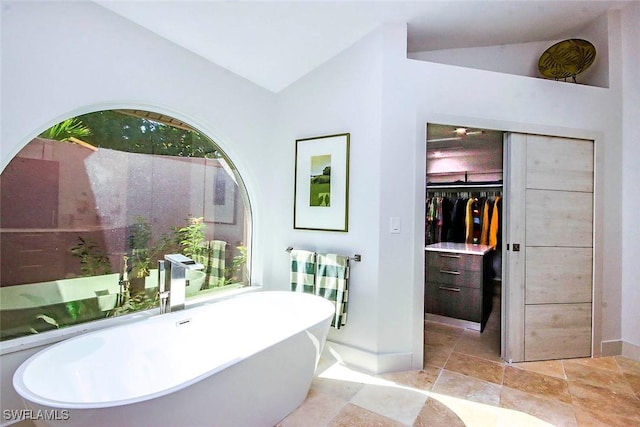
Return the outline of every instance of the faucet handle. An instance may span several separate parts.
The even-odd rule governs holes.
[[[199,270],[204,269],[204,265],[196,262],[190,258],[185,256],[181,254],[166,254],[164,257],[165,259],[173,264],[184,268],[190,270]]]
[[[158,260],[158,292],[161,293],[165,292],[166,286],[166,263],[167,261],[162,260]]]

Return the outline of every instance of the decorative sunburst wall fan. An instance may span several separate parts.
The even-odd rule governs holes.
[[[569,39],[557,43],[548,48],[541,56],[538,63],[539,72],[545,77],[557,80],[571,78],[577,84],[576,76],[585,71],[594,62],[596,55],[596,50],[593,44],[585,40],[579,39]]]

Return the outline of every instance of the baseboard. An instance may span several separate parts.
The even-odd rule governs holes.
[[[640,346],[624,341],[622,341],[622,350],[621,354],[626,357],[633,360],[640,361]]]
[[[615,356],[621,355],[633,360],[640,361],[640,346],[621,340],[612,340],[608,341],[602,341],[601,344],[602,357]]]
[[[335,359],[342,363],[363,369],[374,374],[397,371],[412,370],[412,353],[375,353],[343,344],[334,342],[327,340],[324,351],[328,351]]]
[[[617,356],[622,354],[623,342],[620,340],[613,340],[609,341],[601,341],[601,357]]]

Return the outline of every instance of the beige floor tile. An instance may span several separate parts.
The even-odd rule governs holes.
[[[324,393],[318,392],[312,389],[309,393],[304,403],[279,423],[277,427],[296,427],[300,426],[311,427],[323,427],[327,425],[347,403],[343,399]]]
[[[502,387],[500,403],[501,407],[512,409],[526,413],[548,422],[557,427],[573,427],[577,426],[575,415],[572,406],[568,403],[563,403],[555,399],[551,399],[528,393],[507,387]]]
[[[548,361],[524,362],[517,363],[513,363],[511,366],[533,372],[554,377],[565,380],[566,378],[564,370],[564,366],[561,360],[552,360]]]
[[[503,385],[504,386],[533,394],[558,400],[564,403],[571,403],[571,397],[568,390],[567,382],[561,379],[545,375],[516,368],[512,366],[506,366],[505,371]]]
[[[634,394],[622,393],[579,381],[569,381],[569,388],[571,395],[574,408],[599,414],[598,419],[606,422],[606,418],[615,415],[620,415],[635,420],[636,425],[640,425],[640,399]]]
[[[604,357],[600,358],[583,358],[562,360],[565,366],[570,365],[578,365],[593,368],[606,369],[615,371],[619,371],[620,369],[614,357]]]
[[[450,334],[432,331],[425,331],[424,336],[424,344],[434,346],[436,347],[449,348],[453,349],[460,338],[461,335],[452,335]]]
[[[616,356],[615,358],[616,362],[623,372],[628,373],[635,375],[640,376],[640,361],[632,360],[623,356]]]
[[[440,368],[444,367],[445,364],[453,350],[453,347],[449,348],[445,348],[438,346],[425,345],[424,348],[423,361],[423,365],[425,368],[428,366]]]
[[[379,378],[399,384],[404,386],[426,391],[430,390],[440,374],[442,368],[431,367],[433,366],[426,366],[423,370],[417,371],[404,371],[387,373],[379,375]]]
[[[411,426],[480,427],[544,426],[595,427],[640,426],[640,363],[622,356],[505,364],[499,357],[499,320],[493,312],[483,333],[434,322],[425,322],[424,370],[395,372],[374,375],[338,363],[332,358],[322,359],[308,396],[304,403],[280,423],[280,427],[371,426]]]
[[[346,402],[350,400],[364,385],[360,382],[330,378],[315,377],[312,382],[311,389],[321,393],[331,395],[339,398]]]
[[[496,406],[499,405],[500,395],[500,386],[492,383],[457,373],[443,370],[431,392],[445,395]]]
[[[640,375],[636,375],[628,373],[624,373],[624,376],[627,382],[636,395],[640,398]]]
[[[500,318],[496,316],[491,315],[488,319],[484,326],[484,330],[483,333],[487,331],[497,331],[499,332],[501,327]],[[495,311],[495,306],[494,309]]]
[[[23,420],[16,423],[11,424],[12,427],[36,427],[35,423],[31,420]]]
[[[464,328],[459,327],[431,321],[425,321],[425,331],[455,336],[461,336],[464,331]]]
[[[485,330],[500,330],[501,326],[500,309],[501,311],[500,300],[500,296],[498,295],[493,297],[492,306],[490,314],[485,325],[484,326]]]
[[[445,405],[433,398],[428,398],[417,417],[412,427],[440,427],[444,426],[451,427],[465,427],[465,423],[450,409]]]
[[[440,325],[443,327],[440,331],[445,331],[445,333],[432,331],[425,331],[425,340],[423,360],[423,365],[442,368],[446,362],[460,337],[460,336],[452,334],[446,332],[448,325]]]
[[[579,363],[572,363],[564,362],[565,371],[568,382],[582,382],[599,387],[606,388],[614,392],[633,394],[635,393],[627,381],[622,371],[618,369],[616,364],[616,370],[608,369],[604,369],[593,367]]]
[[[454,351],[450,356],[444,368],[449,371],[455,372],[493,383],[500,385],[502,385],[504,370],[504,364],[491,361],[472,356],[467,355],[460,353]]]
[[[330,427],[398,427],[403,426],[403,424],[376,413],[352,404],[347,404],[331,421],[328,425]]]
[[[478,402],[467,399],[431,392],[430,399],[436,400],[447,407],[451,411],[468,427],[498,427],[501,413],[506,410],[496,405]],[[524,425],[521,423],[509,423],[509,427]],[[534,427],[531,424],[527,427]]]
[[[630,418],[623,414],[599,411],[589,408],[578,406],[574,406],[574,410],[579,427],[633,427],[640,425],[636,419]]]
[[[500,355],[500,334],[496,331],[486,330],[482,333],[471,330],[465,330],[461,337],[457,342],[454,351],[460,353],[474,356],[496,362],[502,362]]]
[[[411,425],[414,421],[422,408],[427,398],[427,392],[410,389],[403,386],[393,385],[366,384],[351,400],[350,403],[377,413],[406,425]]]

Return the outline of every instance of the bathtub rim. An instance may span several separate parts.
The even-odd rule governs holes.
[[[301,329],[292,334],[273,341],[268,347],[261,348],[248,354],[230,360],[181,383],[159,391],[129,398],[104,402],[71,402],[55,400],[41,396],[31,391],[23,382],[23,373],[29,366],[31,361],[36,358],[43,352],[51,348],[66,345],[68,340],[63,340],[36,352],[21,363],[12,376],[12,385],[19,397],[29,403],[48,408],[74,410],[84,410],[103,409],[135,404],[155,399],[175,393],[248,359],[295,336],[302,334],[309,334],[311,329],[320,328],[326,324],[327,331],[324,335],[324,340],[320,349],[326,345],[330,324],[334,314],[333,310],[324,318],[320,319],[306,328]],[[187,310],[181,310],[176,312],[161,315],[147,316],[149,320],[163,316],[178,317]],[[216,300],[201,304],[194,308],[201,309],[220,300]],[[264,292],[283,293],[297,293],[289,291],[278,291],[274,290]],[[87,333],[70,338],[70,340],[83,338]],[[113,326],[113,328],[127,327],[128,324]],[[315,296],[311,294],[300,294],[302,295]],[[91,332],[100,332],[99,329]]]
[[[4,341],[0,341],[0,357],[8,354],[45,346],[49,346],[71,338],[108,328],[139,321],[150,318],[159,314],[159,307],[147,310],[128,314],[110,318],[101,319],[35,334],[19,337]],[[205,305],[247,293],[269,291],[258,284],[244,287],[225,291],[218,295],[211,296],[211,294],[200,298],[194,298],[185,302],[185,310]]]

